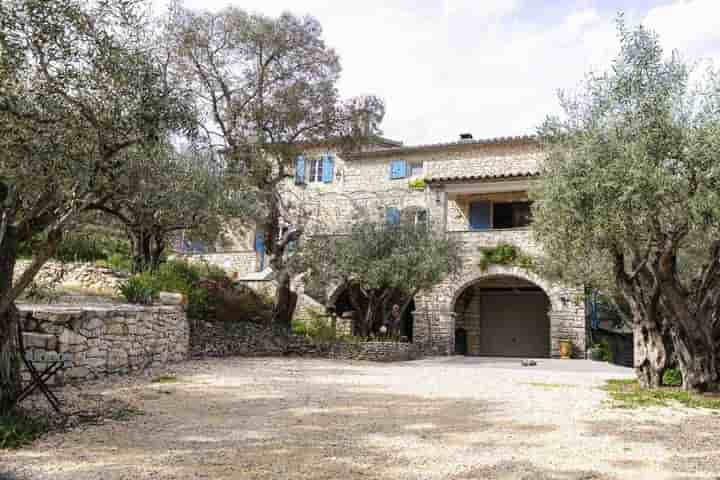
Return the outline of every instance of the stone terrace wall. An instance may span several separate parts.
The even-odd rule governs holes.
[[[24,339],[27,356],[41,372],[51,362],[58,360],[64,361],[63,369],[53,379],[54,383],[78,382],[113,374],[123,374],[182,360],[187,357],[189,345],[189,328],[184,310],[178,306],[91,305],[19,305],[25,334]]]
[[[303,336],[287,335],[278,330],[247,322],[233,322],[231,323],[205,323],[195,326],[191,338],[191,351],[193,357],[198,358],[209,356],[215,357],[236,356],[267,356],[294,355],[351,360],[382,361],[402,361],[420,358],[421,352],[418,345],[398,342],[362,342],[354,343],[342,341],[317,341]]]
[[[93,291],[100,294],[117,295],[119,285],[127,280],[128,274],[121,272],[116,272],[111,269],[97,266],[92,263],[64,263],[57,261],[48,261],[40,270],[34,280],[37,284],[48,287],[57,286],[68,288],[77,288],[82,290]],[[30,261],[23,260],[17,262],[13,276],[17,280],[24,270],[30,265]]]
[[[412,343],[396,342],[367,342],[353,343],[339,342],[332,345],[329,354],[330,358],[357,360],[377,361],[382,362],[418,360],[422,355],[418,345]]]

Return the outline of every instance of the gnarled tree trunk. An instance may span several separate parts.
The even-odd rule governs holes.
[[[19,361],[16,338],[18,316],[15,307],[11,305],[7,312],[0,314],[0,415],[7,413],[14,404],[21,387],[21,379],[19,369]],[[3,236],[0,245],[0,299],[9,294],[12,285],[13,275],[16,260],[18,244],[15,232],[12,227],[8,227]]]
[[[633,325],[634,351],[634,366],[639,383],[644,388],[657,388],[661,386],[663,373],[666,368],[668,361],[668,356],[663,339],[663,335],[658,323],[645,318],[635,318]]]

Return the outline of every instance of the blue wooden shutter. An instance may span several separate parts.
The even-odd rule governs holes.
[[[265,235],[263,231],[258,230],[255,235],[254,250],[257,252],[264,252],[264,239]]]
[[[400,224],[400,210],[394,207],[390,207],[386,209],[386,224],[392,226]]]
[[[323,164],[322,171],[322,181],[325,183],[331,183],[333,179],[333,157],[329,154],[322,157]]]
[[[295,184],[300,185],[305,183],[305,160],[303,155],[299,155],[296,159],[295,164]]]
[[[481,202],[474,202],[470,203],[469,220],[469,225],[470,229],[475,230],[487,229],[491,228],[491,207],[493,205],[489,202],[479,201]]]
[[[403,160],[392,160],[390,167],[390,179],[400,179],[406,177],[406,162]]]
[[[262,230],[257,230],[255,236],[254,248],[258,255],[258,262],[257,271],[261,271],[264,270],[265,258],[265,247],[264,242],[265,238],[265,234]]]

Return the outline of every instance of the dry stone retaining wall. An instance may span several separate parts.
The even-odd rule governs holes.
[[[349,342],[340,340],[332,341],[317,341],[303,336],[287,335],[279,330],[247,322],[215,323],[207,322],[194,327],[191,337],[191,351],[194,358],[204,357],[297,355],[350,360],[383,361],[402,361],[420,358],[421,352],[418,345],[400,342]]]
[[[90,305],[19,305],[27,357],[40,372],[52,362],[63,361],[63,369],[53,379],[53,383],[79,382],[113,374],[124,374],[185,359],[188,355],[189,339],[189,330],[185,312],[178,306]]]
[[[116,272],[111,269],[97,266],[92,263],[79,262],[75,263],[65,263],[57,261],[50,261],[45,263],[33,280],[39,285],[46,287],[56,287],[75,288],[85,291],[90,291],[101,294],[117,295],[119,285],[127,279],[128,275],[123,272]],[[22,260],[16,263],[14,274],[16,280],[32,262]]]

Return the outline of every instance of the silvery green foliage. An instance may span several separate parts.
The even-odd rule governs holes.
[[[603,289],[614,289],[612,261],[616,250],[625,255],[629,272],[640,262],[653,256],[663,239],[679,239],[683,250],[701,246],[707,258],[708,238],[717,238],[720,219],[720,77],[714,70],[695,72],[674,52],[665,58],[656,35],[644,27],[629,31],[619,19],[621,51],[608,73],[589,75],[577,94],[560,94],[564,117],[549,117],[538,132],[548,153],[543,178],[535,192],[535,230],[545,246],[549,262],[559,266],[558,273],[578,283],[587,281]],[[686,273],[684,281],[689,284],[700,263],[695,256],[693,267],[686,263],[680,267]]]
[[[668,357],[665,345],[669,337],[687,390],[715,390],[720,387],[720,165],[720,74],[711,68],[701,72],[688,66],[676,51],[665,57],[655,34],[642,27],[629,31],[619,18],[621,52],[608,73],[590,74],[577,94],[560,96],[564,117],[546,119],[538,135],[547,152],[544,175],[534,192],[535,230],[547,253],[544,264],[567,281],[590,284],[625,300],[632,311],[635,340],[635,364],[642,386],[659,386]]]
[[[147,2],[131,0],[108,0],[93,2],[78,0],[11,0],[0,3],[0,168],[0,184],[9,192],[2,205],[2,215],[7,221],[6,230],[21,243],[37,238],[58,239],[89,205],[104,203],[124,193],[118,188],[127,172],[126,158],[122,154],[130,147],[141,150],[174,132],[190,132],[194,123],[193,107],[168,79],[163,57],[144,13]],[[150,164],[154,157],[147,155],[144,160]]]
[[[460,269],[459,245],[455,241],[436,229],[426,225],[418,225],[404,218],[396,225],[389,225],[382,221],[359,219],[348,231],[337,234],[316,235],[303,242],[299,250],[291,259],[291,268],[297,273],[306,273],[306,283],[325,285],[348,285],[363,298],[358,303],[363,310],[363,317],[369,324],[377,314],[383,315],[389,313],[382,311],[383,303],[388,297],[406,308],[407,304],[418,291],[430,288]]]

